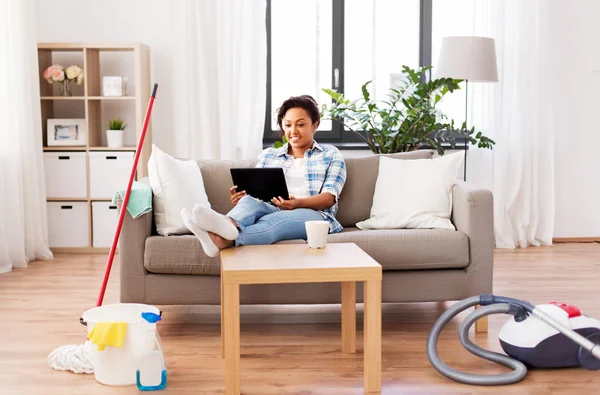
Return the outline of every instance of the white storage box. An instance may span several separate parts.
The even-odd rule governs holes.
[[[134,152],[90,152],[90,195],[92,199],[105,198],[113,198],[116,191],[126,189],[133,164],[134,156]]]
[[[44,160],[46,196],[50,198],[87,198],[86,156],[86,152],[44,152]]]
[[[117,204],[114,205],[110,202],[92,202],[92,237],[93,241],[92,243],[93,247],[111,247],[113,240],[118,220],[118,215]]]
[[[89,225],[88,206],[87,202],[47,202],[48,235],[50,247],[89,247]]]

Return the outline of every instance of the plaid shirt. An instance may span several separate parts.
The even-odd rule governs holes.
[[[330,223],[330,233],[337,233],[342,230],[342,226],[335,218],[338,208],[339,197],[346,180],[346,168],[344,159],[342,155],[336,147],[328,145],[319,145],[315,140],[311,149],[307,150],[304,155],[306,162],[307,173],[305,175],[305,181],[308,186],[309,195],[314,196],[326,192],[331,193],[335,198],[335,202],[333,206],[324,210],[318,210]],[[256,167],[279,167],[283,168],[285,173],[293,164],[293,156],[288,154],[288,144],[286,143],[280,148],[268,148],[262,151],[258,158],[258,162]]]

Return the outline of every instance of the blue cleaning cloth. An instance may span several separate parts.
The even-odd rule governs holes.
[[[127,207],[127,210],[134,219],[152,210],[152,191],[149,185],[140,182],[134,181],[131,190]],[[126,190],[124,189],[116,192],[111,203],[116,204],[119,197],[124,199]]]

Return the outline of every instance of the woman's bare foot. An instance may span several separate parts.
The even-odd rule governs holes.
[[[228,240],[216,234],[211,232],[207,232],[210,238],[217,248],[220,250],[231,247],[235,244],[233,240]]]

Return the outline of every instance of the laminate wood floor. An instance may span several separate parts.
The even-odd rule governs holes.
[[[26,268],[0,275],[0,394],[128,394],[139,393],[136,387],[107,387],[96,382],[93,375],[80,375],[52,370],[47,363],[47,355],[57,346],[84,343],[86,329],[78,323],[81,313],[95,305],[106,262],[106,255],[57,255],[53,261],[33,262]],[[241,385],[243,394],[361,394],[363,390],[362,363],[362,329],[357,329],[357,355],[340,353],[339,306],[311,306],[275,307],[253,306],[242,309],[241,346]],[[383,394],[451,394],[494,393],[543,394],[560,393],[587,394],[600,393],[600,372],[581,369],[532,370],[522,382],[508,387],[475,387],[452,382],[438,374],[430,365],[425,352],[425,343],[431,325],[451,302],[388,305],[384,307],[382,340]],[[585,314],[600,318],[600,244],[559,244],[554,247],[531,248],[513,251],[495,251],[495,294],[525,299],[535,304],[558,300],[576,304]],[[224,394],[224,361],[220,355],[219,306],[203,307],[161,306],[163,317],[159,330],[164,345],[168,376],[167,394]],[[501,373],[507,369],[476,358],[461,348],[457,333],[463,315],[450,324],[442,336],[439,347],[443,359],[453,367],[479,373]],[[478,345],[501,352],[496,336],[508,316],[491,316],[489,320],[489,333],[472,335]],[[116,259],[104,304],[118,302],[118,264]]]

